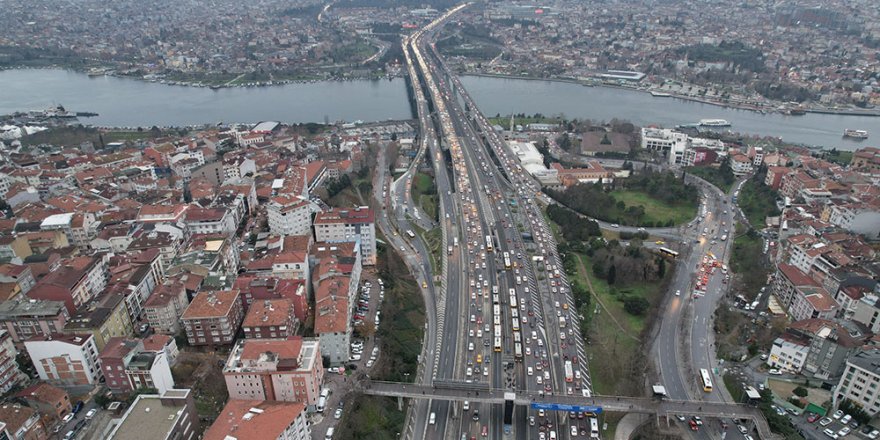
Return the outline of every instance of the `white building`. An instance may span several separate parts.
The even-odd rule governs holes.
[[[318,213],[315,219],[315,237],[317,242],[359,242],[363,265],[376,265],[376,239],[374,213],[370,207],[360,207],[352,209],[334,209],[324,212]]]
[[[794,373],[800,373],[808,356],[810,343],[808,341],[785,335],[783,337],[776,338],[773,343],[770,354],[766,362],[770,367],[780,369]]]
[[[869,237],[876,238],[880,232],[880,209],[867,203],[855,202],[842,204],[835,204],[831,206],[831,214],[829,218],[830,223],[841,228],[846,229],[859,234],[864,234]]]
[[[309,201],[295,196],[285,195],[281,195],[272,198],[267,206],[268,221],[271,234],[282,235],[305,235],[310,233],[311,227],[311,207]]]
[[[873,416],[880,412],[880,351],[873,350],[869,351],[860,351],[851,356],[847,360],[845,369],[836,389],[833,394],[833,407],[837,407],[843,399],[847,399],[861,406],[869,415]]]
[[[95,385],[100,380],[102,373],[98,358],[98,350],[93,335],[89,334],[53,334],[45,336],[39,336],[23,342],[40,378],[45,381],[58,385]]]
[[[192,206],[186,211],[184,223],[192,234],[224,234],[230,236],[235,233],[237,226],[233,211],[226,208],[201,208],[196,206]]]
[[[296,402],[283,402],[252,400],[236,400],[230,399],[210,428],[205,433],[202,440],[311,440],[311,434],[304,404]]]
[[[641,145],[643,149],[658,152],[664,155],[670,165],[683,164],[684,154],[689,145],[689,138],[687,134],[678,132],[671,129],[653,128],[643,128],[641,130]]]

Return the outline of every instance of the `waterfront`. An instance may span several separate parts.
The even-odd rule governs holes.
[[[142,127],[191,125],[276,120],[288,123],[336,121],[406,119],[411,117],[403,79],[371,81],[320,82],[268,87],[211,89],[165,85],[115,77],[93,77],[69,71],[48,69],[44,70],[12,70],[0,72],[0,84],[3,88],[3,97],[0,101],[0,115],[16,111],[44,109],[54,104],[63,104],[68,110],[98,112],[98,117],[82,119],[83,123],[100,126]],[[553,115],[598,120],[625,119],[641,125],[656,124],[670,127],[709,118],[726,119],[732,123],[731,130],[758,135],[782,137],[785,141],[850,150],[866,145],[877,145],[874,141],[880,134],[880,118],[821,114],[798,116],[759,113],[670,98],[656,98],[647,93],[617,88],[589,87],[562,82],[467,76],[461,80],[486,115],[518,113]],[[862,142],[841,137],[845,128],[868,130],[871,138]]]

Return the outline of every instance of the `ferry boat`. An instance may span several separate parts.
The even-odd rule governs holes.
[[[722,119],[703,119],[699,121],[699,126],[710,127],[728,127],[732,124],[726,120]]]
[[[650,92],[653,97],[670,97],[672,96],[670,93],[662,92],[652,91]]]
[[[852,129],[845,129],[842,137],[846,137],[858,139],[864,139],[868,138],[868,132],[864,130]]]

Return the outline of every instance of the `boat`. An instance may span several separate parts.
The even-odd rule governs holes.
[[[669,93],[653,91],[650,92],[653,97],[670,97],[673,96]]]
[[[868,132],[864,130],[852,129],[844,129],[843,137],[853,138],[858,139],[864,139],[868,138]]]
[[[699,121],[699,126],[710,127],[728,127],[732,124],[726,120],[722,119],[703,119]]]

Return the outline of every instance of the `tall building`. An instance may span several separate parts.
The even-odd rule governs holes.
[[[199,420],[191,390],[187,389],[172,389],[160,394],[140,394],[128,409],[120,421],[110,433],[108,440],[165,440],[170,439],[191,440],[195,438],[199,425]]]
[[[209,291],[198,294],[189,305],[181,318],[190,345],[225,345],[232,344],[235,340],[236,334],[242,321],[243,315],[239,289],[220,291]]]
[[[311,225],[311,203],[307,200],[295,196],[287,195],[281,195],[272,198],[266,207],[270,232],[277,235],[302,235],[310,233]]]
[[[344,209],[336,208],[317,214],[314,221],[316,242],[359,242],[363,265],[376,265],[376,241],[374,212],[368,207],[359,207],[352,209]]]
[[[33,440],[43,440],[48,439],[48,435],[38,413],[34,409],[16,404],[6,403],[0,406],[0,439]]]
[[[324,372],[319,341],[315,339],[306,339],[294,336],[286,339],[241,339],[237,342],[225,364],[223,371],[230,399],[241,400],[269,400],[304,403],[311,411],[317,403],[323,382]]]
[[[838,406],[843,399],[847,399],[861,406],[871,417],[880,412],[880,351],[874,350],[857,352],[847,359],[846,367],[835,391],[833,397],[834,408]]]
[[[98,352],[94,336],[90,334],[52,334],[44,336],[37,336],[24,342],[25,347],[33,364],[42,380],[59,385],[71,386],[76,385],[95,385],[102,375],[98,358]]]
[[[308,422],[305,416],[305,406],[301,403],[247,400],[229,400],[216,420],[201,438],[206,440],[311,440],[311,433]]]
[[[147,300],[144,305],[144,309],[147,321],[156,333],[171,335],[176,335],[180,330],[180,318],[189,303],[184,284],[181,282],[170,282],[159,287]]]
[[[0,394],[4,394],[18,384],[26,380],[27,376],[21,372],[16,361],[16,357],[18,353],[10,336],[6,331],[0,329]]]

